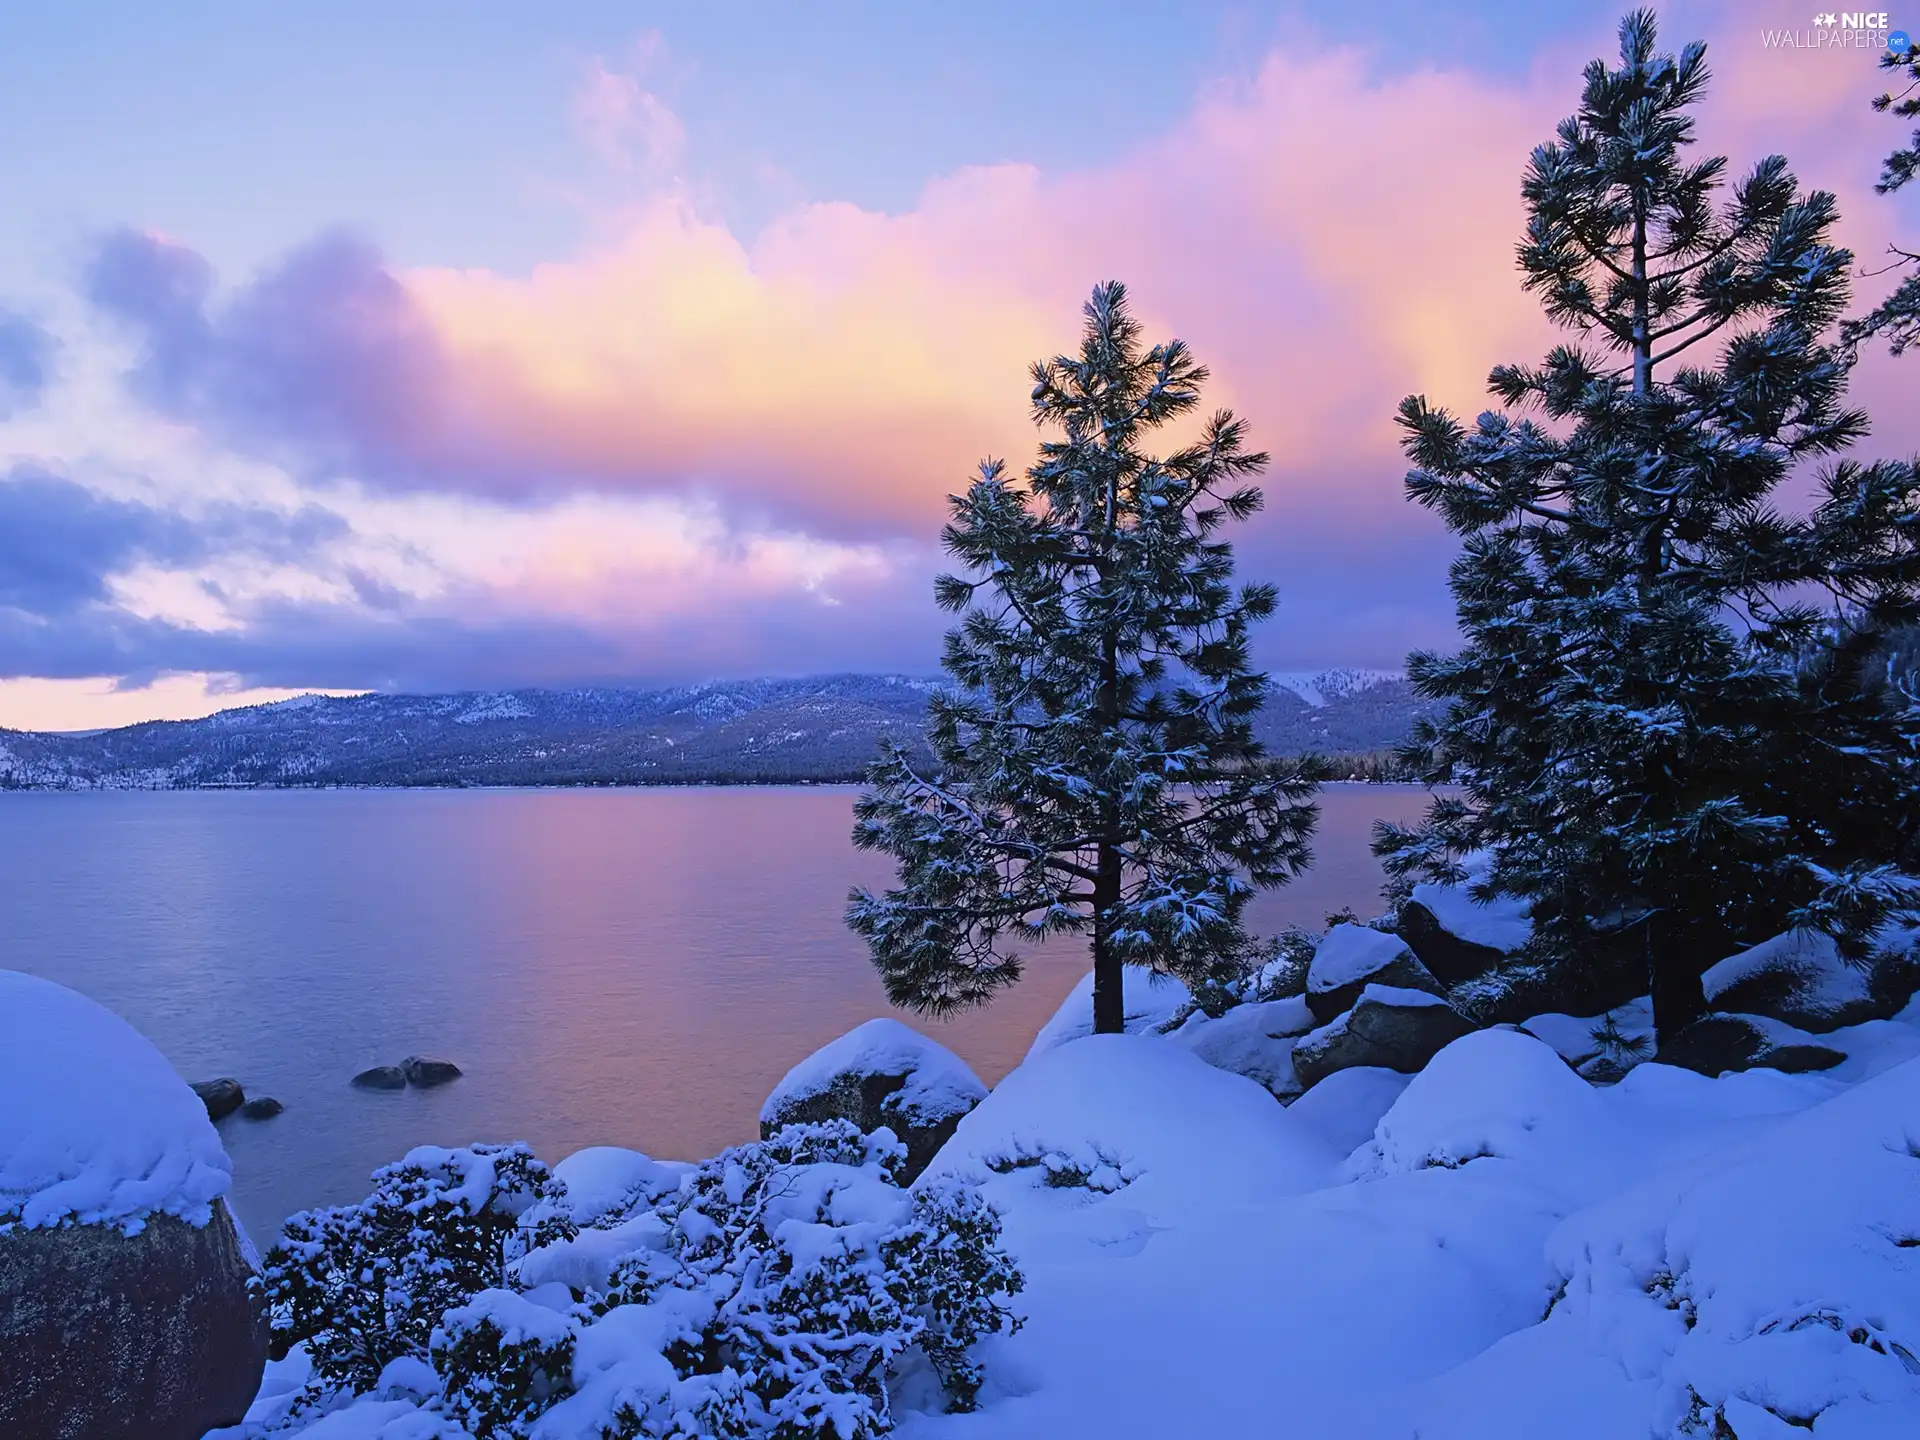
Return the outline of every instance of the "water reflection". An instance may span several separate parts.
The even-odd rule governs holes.
[[[886,883],[887,862],[849,845],[851,790],[826,789],[21,795],[0,796],[0,964],[49,976],[103,1001],[151,1037],[189,1079],[228,1073],[288,1106],[269,1123],[224,1122],[243,1219],[266,1234],[292,1209],[364,1194],[365,1174],[416,1144],[524,1137],[550,1159],[596,1142],[634,1146],[662,1156],[696,1157],[755,1134],[758,1103],[795,1059],[886,1007],[883,990],[840,918],[849,885]],[[1256,928],[1318,922],[1331,909],[1376,910],[1379,875],[1365,844],[1375,818],[1411,819],[1425,798],[1411,787],[1333,787],[1325,792],[1318,864],[1306,879],[1255,902]],[[988,1010],[921,1026],[962,1053],[990,1083],[1010,1068],[1085,967],[1083,949],[1061,942],[1036,955],[1025,980]],[[346,1086],[353,1072],[415,1052],[442,1054],[464,1066],[467,1077],[437,1092],[366,1093]]]

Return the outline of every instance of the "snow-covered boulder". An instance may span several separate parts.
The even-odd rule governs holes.
[[[1350,1010],[1298,1040],[1292,1052],[1293,1065],[1302,1085],[1310,1088],[1331,1073],[1355,1066],[1376,1066],[1407,1073],[1419,1070],[1446,1045],[1473,1029],[1443,998],[1425,991],[1368,984]]]
[[[1599,1084],[1616,1080],[1637,1063],[1652,1058],[1654,1047],[1651,1000],[1644,996],[1597,1016],[1581,1017],[1553,1011],[1528,1017],[1518,1027],[1551,1047],[1582,1076]]]
[[[1323,1025],[1349,1010],[1369,984],[1443,995],[1442,987],[1400,936],[1357,924],[1345,923],[1331,927],[1316,949],[1308,971],[1306,1001],[1315,1019]]]
[[[1468,881],[1456,884],[1425,883],[1414,886],[1408,899],[1399,909],[1396,920],[1400,931],[1426,968],[1448,985],[1459,984],[1483,974],[1526,945],[1532,931],[1526,902],[1506,896],[1484,902],[1474,899],[1470,886],[1484,873],[1487,857],[1481,855],[1467,858]]]
[[[1701,977],[1708,1002],[1721,1011],[1769,1016],[1810,1032],[1824,1032],[1896,1014],[1908,997],[1901,986],[1875,983],[1881,972],[1906,968],[1899,962],[1854,965],[1842,958],[1832,938],[1816,931],[1788,931],[1717,963]]]
[[[1189,1006],[1192,998],[1186,986],[1177,979],[1135,966],[1126,966],[1123,972],[1124,1031],[1132,1035],[1160,1028]],[[1038,1033],[1024,1058],[1029,1062],[1046,1051],[1093,1032],[1092,1006],[1093,976],[1090,970],[1077,984]]]
[[[763,1104],[760,1114],[761,1137],[770,1138],[786,1125],[847,1118],[868,1133],[886,1127],[907,1147],[903,1184],[919,1174],[969,1111],[988,1093],[964,1061],[943,1046],[898,1021],[884,1017],[868,1021],[820,1049],[789,1071]]]
[[[1337,1158],[1328,1146],[1255,1085],[1200,1061],[1182,1047],[1157,1037],[1101,1035],[1053,1049],[1016,1069],[966,1118],[926,1172],[923,1185],[949,1174],[989,1184],[989,1197],[1006,1207],[1010,1232],[1030,1213],[1028,1194],[1060,1191],[1093,1192],[1131,1227],[1146,1219],[1176,1219],[1195,1191],[1205,1193],[1212,1203],[1264,1200],[1313,1188],[1332,1179]]]
[[[1829,1069],[1844,1062],[1846,1053],[1817,1042],[1811,1034],[1766,1016],[1731,1014],[1709,1014],[1689,1025],[1660,1048],[1656,1057],[1662,1063],[1685,1068],[1710,1076],[1760,1067],[1796,1073]]]
[[[1358,1066],[1332,1073],[1290,1105],[1289,1114],[1297,1121],[1304,1123],[1344,1155],[1371,1140],[1380,1119],[1406,1089],[1411,1077],[1382,1067]]]
[[[1646,1179],[1569,1216],[1546,1244],[1557,1284],[1545,1321],[1516,1332],[1423,1389],[1399,1430],[1435,1440],[1614,1440],[1621,1436],[1781,1437],[1895,1437],[1920,1433],[1920,1175],[1913,1125],[1920,1112],[1920,1061],[1910,1061],[1727,1146]],[[1732,1080],[1691,1085],[1701,1101],[1739,1092]]]
[[[265,1321],[250,1291],[252,1252],[225,1206],[231,1168],[202,1101],[149,1042],[117,1016],[73,991],[36,977],[0,970],[0,1298],[0,1391],[9,1439],[189,1440],[242,1418],[260,1382],[266,1355]]]
[[[1290,1099],[1303,1089],[1294,1072],[1291,1055],[1296,1038],[1311,1029],[1315,1021],[1302,996],[1240,1005],[1213,1019],[1197,1014],[1169,1038],[1209,1064],[1255,1081],[1279,1099]]]
[[[1350,1169],[1360,1177],[1384,1176],[1437,1167],[1452,1169],[1483,1158],[1532,1159],[1540,1146],[1599,1128],[1602,1105],[1594,1088],[1575,1074],[1551,1047],[1522,1031],[1501,1029],[1475,1032],[1457,1039],[1438,1052],[1380,1118],[1370,1141],[1353,1157]]]

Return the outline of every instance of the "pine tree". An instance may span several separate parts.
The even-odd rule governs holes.
[[[1517,254],[1524,284],[1582,342],[1557,346],[1539,368],[1497,367],[1489,389],[1506,408],[1535,407],[1539,420],[1489,410],[1470,429],[1417,395],[1402,403],[1410,499],[1437,510],[1465,542],[1451,579],[1466,647],[1459,655],[1409,657],[1416,689],[1449,705],[1441,721],[1422,727],[1407,755],[1430,782],[1463,781],[1464,794],[1437,797],[1421,830],[1378,827],[1375,846],[1395,875],[1463,880],[1462,855],[1492,849],[1481,890],[1531,901],[1537,956],[1575,973],[1604,956],[1645,969],[1663,1041],[1705,1011],[1700,971],[1734,949],[1790,927],[1820,928],[1860,956],[1876,926],[1911,897],[1901,864],[1913,858],[1914,749],[1907,719],[1873,697],[1862,673],[1891,628],[1914,618],[1920,573],[1913,465],[1838,461],[1818,475],[1819,499],[1797,516],[1775,508],[1774,493],[1809,460],[1837,455],[1866,431],[1866,417],[1843,406],[1846,360],[1824,339],[1844,308],[1851,255],[1828,242],[1837,215],[1830,194],[1801,193],[1783,158],[1766,158],[1724,198],[1725,159],[1688,160],[1694,107],[1709,83],[1703,45],[1657,54],[1654,17],[1642,10],[1622,22],[1619,68],[1589,64],[1580,108],[1533,157],[1522,189],[1530,218]]]
[[[1920,268],[1914,269],[1879,307],[1842,328],[1849,346],[1883,334],[1888,340],[1891,353],[1897,356],[1920,340]],[[1890,51],[1881,57],[1881,66],[1894,72],[1905,88],[1896,93],[1891,89],[1872,100],[1873,109],[1903,118],[1920,117],[1920,50],[1909,49],[1904,55]],[[1886,159],[1875,192],[1890,195],[1920,175],[1920,128],[1915,129],[1907,146],[1895,149]],[[1920,265],[1920,254],[1895,245],[1888,245],[1895,260],[1876,275]]]
[[[989,459],[966,494],[953,497],[942,543],[964,572],[938,579],[937,603],[964,618],[947,636],[942,663],[954,683],[928,704],[935,771],[923,774],[897,746],[880,758],[856,807],[855,844],[895,857],[899,885],[882,895],[853,891],[847,923],[866,940],[892,1003],[935,1014],[982,1002],[1020,976],[1022,946],[1064,932],[1090,936],[1095,1030],[1123,1029],[1123,965],[1144,965],[1198,984],[1230,977],[1248,947],[1240,916],[1254,888],[1280,885],[1308,863],[1316,762],[1271,762],[1250,729],[1267,685],[1248,660],[1249,628],[1276,608],[1269,584],[1233,585],[1233,550],[1218,532],[1261,508],[1253,479],[1268,457],[1245,449],[1246,425],[1225,410],[1200,423],[1197,441],[1159,457],[1144,449],[1156,432],[1197,410],[1208,373],[1179,340],[1147,347],[1118,282],[1092,292],[1079,353],[1033,366],[1032,418],[1054,431],[1021,481]]]

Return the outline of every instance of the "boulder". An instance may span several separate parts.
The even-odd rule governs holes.
[[[1845,1053],[1816,1043],[1806,1033],[1764,1016],[1714,1013],[1693,1022],[1661,1047],[1654,1058],[1660,1063],[1690,1069],[1709,1077],[1759,1067],[1798,1073],[1829,1069],[1845,1060]]]
[[[761,1135],[769,1138],[786,1125],[848,1119],[867,1132],[887,1127],[908,1148],[901,1175],[902,1183],[911,1183],[952,1135],[963,1117],[986,1096],[986,1088],[957,1055],[898,1021],[885,1017],[871,1020],[826,1045],[791,1069],[765,1101],[760,1113]]]
[[[1485,858],[1469,857],[1469,882],[1457,884],[1424,883],[1415,886],[1395,917],[1399,931],[1427,969],[1447,985],[1461,984],[1493,969],[1526,944],[1532,930],[1525,903],[1506,896],[1485,903],[1472,898],[1471,881],[1484,873]]]
[[[260,1383],[267,1352],[265,1316],[252,1289],[253,1254],[225,1205],[232,1172],[205,1103],[139,1032],[89,999],[35,977],[0,970],[0,1421],[5,1440],[196,1440],[208,1430],[240,1421]]]
[[[1410,1074],[1419,1070],[1445,1046],[1474,1028],[1443,999],[1426,991],[1371,984],[1364,988],[1351,1010],[1296,1041],[1290,1057],[1301,1084],[1308,1089],[1329,1074],[1356,1066],[1375,1066]]]
[[[1300,996],[1272,1001],[1240,1005],[1213,1019],[1198,1015],[1169,1037],[1170,1042],[1184,1046],[1209,1064],[1253,1080],[1278,1098],[1286,1101],[1301,1093],[1302,1087],[1294,1071],[1291,1054],[1296,1038],[1312,1028],[1315,1020]]]
[[[350,1083],[356,1087],[381,1090],[400,1090],[407,1086],[406,1072],[399,1066],[385,1065],[370,1068],[355,1075]]]
[[[283,1104],[273,1097],[259,1097],[246,1101],[240,1108],[239,1112],[242,1117],[249,1120],[265,1120],[281,1114],[285,1108]]]
[[[1809,1032],[1823,1033],[1869,1020],[1890,1018],[1904,1005],[1911,990],[1884,982],[1896,970],[1906,968],[1900,959],[1854,964],[1842,958],[1832,938],[1816,931],[1789,931],[1716,963],[1701,977],[1707,1000],[1718,1011],[1768,1016]]]
[[[406,1083],[412,1086],[424,1088],[444,1084],[460,1077],[463,1072],[451,1062],[442,1059],[413,1055],[405,1058],[400,1064]]]
[[[1485,974],[1500,965],[1507,953],[1457,936],[1444,927],[1432,908],[1420,901],[1409,899],[1399,907],[1395,919],[1398,931],[1421,963],[1434,975],[1450,985],[1463,983]]]
[[[132,1236],[122,1226],[69,1224],[45,1228],[15,1227],[0,1237],[0,1348],[0,1389],[9,1440],[197,1440],[210,1429],[240,1423],[258,1388],[267,1356],[266,1316],[248,1287],[252,1271],[232,1218],[221,1201],[209,1223],[197,1227],[171,1215],[154,1215]]]
[[[1435,977],[1425,968],[1400,936],[1345,922],[1331,927],[1317,948],[1308,971],[1306,1001],[1315,1020],[1323,1024],[1350,1010],[1368,984],[1441,995],[1445,992]]]
[[[192,1083],[191,1088],[203,1103],[210,1119],[217,1121],[241,1108],[246,1099],[243,1088],[237,1080],[228,1077]]]

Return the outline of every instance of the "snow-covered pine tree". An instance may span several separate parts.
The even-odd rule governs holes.
[[[1844,337],[1851,346],[1876,336],[1886,336],[1892,354],[1899,355],[1920,340],[1920,268],[1914,268],[1878,308],[1842,327]],[[1904,55],[1889,51],[1881,56],[1881,66],[1893,72],[1898,90],[1890,89],[1872,100],[1873,109],[1904,119],[1920,116],[1920,50],[1909,49]],[[1920,128],[1915,129],[1908,144],[1889,153],[1875,187],[1877,194],[1892,194],[1920,175]],[[1890,243],[1891,264],[1876,274],[1920,266],[1920,253]]]
[[[1775,492],[1809,460],[1842,451],[1866,430],[1865,416],[1843,407],[1845,358],[1825,341],[1846,302],[1849,254],[1829,243],[1835,203],[1825,192],[1802,193],[1782,158],[1766,158],[1724,198],[1725,160],[1689,161],[1693,107],[1709,82],[1702,45],[1660,55],[1651,12],[1622,22],[1620,66],[1588,65],[1581,107],[1534,156],[1522,190],[1530,218],[1518,253],[1525,286],[1585,343],[1556,347],[1539,368],[1498,367],[1489,388],[1508,408],[1536,407],[1543,422],[1490,410],[1469,428],[1417,395],[1402,403],[1409,494],[1466,539],[1451,579],[1466,646],[1457,656],[1411,655],[1415,687],[1449,706],[1408,750],[1429,781],[1463,780],[1464,795],[1437,797],[1421,830],[1380,826],[1374,846],[1395,874],[1461,880],[1464,853],[1492,849],[1482,888],[1531,900],[1537,958],[1575,968],[1609,955],[1645,968],[1663,1041],[1704,1011],[1700,971],[1734,949],[1795,925],[1822,929],[1859,955],[1876,924],[1911,898],[1900,864],[1913,858],[1914,752],[1904,716],[1870,696],[1861,674],[1890,628],[1914,618],[1920,522],[1912,464],[1837,462],[1817,476],[1818,498],[1798,515],[1775,508]]]
[[[1161,428],[1196,410],[1207,373],[1180,340],[1146,346],[1120,283],[1103,284],[1088,302],[1080,352],[1033,366],[1035,424],[1055,431],[1021,481],[990,459],[965,495],[952,497],[942,543],[964,571],[937,581],[937,602],[964,618],[947,636],[942,661],[954,684],[929,701],[929,736],[936,767],[924,775],[897,746],[876,762],[856,809],[855,844],[894,856],[899,884],[881,895],[855,889],[846,919],[866,941],[893,1004],[935,1014],[982,1002],[1019,977],[1021,944],[1064,932],[1090,935],[1096,1031],[1124,1028],[1123,965],[1142,965],[1198,983],[1227,978],[1245,950],[1241,911],[1255,888],[1279,885],[1308,864],[1315,763],[1270,761],[1250,729],[1267,684],[1248,662],[1248,630],[1276,608],[1271,585],[1235,585],[1233,551],[1219,531],[1261,507],[1255,477],[1267,456],[1245,449],[1245,423],[1223,410],[1201,424],[1195,442],[1158,457],[1144,448]]]

